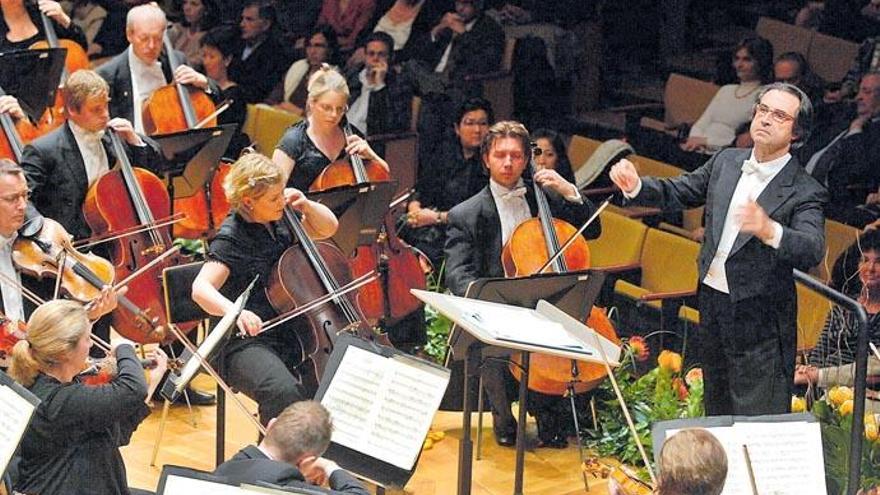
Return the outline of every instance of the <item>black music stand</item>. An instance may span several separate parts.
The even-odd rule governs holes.
[[[34,50],[15,50],[4,53],[0,51],[0,85],[5,89],[6,93],[17,98],[22,109],[32,122],[38,122],[47,108],[55,104],[56,95],[61,79],[67,50],[63,48],[50,48]]]
[[[590,313],[594,302],[604,284],[605,274],[599,271],[587,270],[562,274],[543,274],[511,279],[500,278],[476,280],[469,285],[466,296],[468,298],[500,303],[533,309],[540,300],[546,300],[576,320],[583,322]],[[473,443],[470,437],[472,404],[469,392],[474,375],[478,375],[482,357],[506,357],[516,351],[504,347],[488,346],[456,326],[450,331],[447,359],[464,360],[463,435],[459,450],[458,495],[470,495],[472,469]],[[529,352],[522,352],[522,375],[519,386],[519,413],[517,429],[514,495],[522,494],[528,385]]]
[[[309,193],[309,198],[326,206],[332,210],[339,220],[339,227],[336,234],[332,238],[343,253],[350,256],[359,245],[370,245],[375,242],[392,198],[396,194],[397,181],[390,181],[348,186],[342,186],[315,193]]]

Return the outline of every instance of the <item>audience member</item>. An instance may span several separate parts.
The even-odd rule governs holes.
[[[244,4],[240,22],[241,36],[240,45],[235,54],[229,67],[229,76],[243,87],[246,103],[263,102],[281,78],[290,62],[288,52],[280,42],[276,33],[276,12],[274,3],[269,0],[247,0]]]
[[[323,0],[322,7],[316,24],[330,26],[336,34],[340,49],[346,56],[351,54],[356,46],[358,38],[369,22],[375,9],[376,0]]]
[[[107,10],[98,3],[94,1],[86,0],[76,0],[72,1],[63,1],[61,5],[65,5],[65,10],[70,12],[73,23],[77,25],[84,33],[86,38],[87,46],[91,49],[95,38],[108,14]]]
[[[812,70],[804,56],[797,52],[785,52],[777,57],[774,67],[774,78],[776,82],[785,82],[796,85],[807,94],[810,98],[815,110],[818,111],[818,107],[823,101],[824,83]]]
[[[247,483],[266,482],[276,485],[304,488],[327,483],[334,493],[365,495],[369,493],[359,481],[332,461],[321,457],[331,443],[332,424],[329,412],[320,403],[313,401],[300,401],[289,405],[276,417],[269,421],[265,438],[256,446],[248,445],[229,460],[217,467],[214,473],[236,483]]]
[[[185,54],[185,62],[192,67],[201,66],[200,41],[207,31],[219,24],[219,13],[218,8],[214,0],[184,0],[182,5],[183,19],[170,25],[168,29],[168,37],[175,49]]]
[[[362,69],[351,72],[347,79],[350,92],[350,106],[347,116],[350,123],[359,129],[366,135],[374,135],[405,131],[410,127],[413,92],[411,87],[400,74],[398,68],[392,64],[393,39],[387,33],[375,32],[368,36],[364,45],[366,58]]]
[[[724,487],[728,470],[727,456],[720,442],[709,431],[694,428],[682,430],[667,439],[662,446],[658,462],[659,474],[658,486],[656,491],[657,495],[719,495]]]
[[[399,64],[411,59],[414,54],[414,48],[422,36],[426,35],[445,13],[453,9],[453,0],[379,0],[373,19],[367,29],[371,32],[384,32],[390,35],[394,41],[394,57],[395,63]],[[364,59],[363,48],[355,49],[347,64],[350,66],[362,63]]]
[[[107,11],[107,15],[101,25],[92,42],[89,46],[89,58],[101,58],[114,56],[124,51],[129,45],[126,34],[127,14],[132,7],[149,3],[149,0],[95,0]]]
[[[305,51],[305,58],[295,61],[288,69],[283,79],[275,88],[267,99],[269,103],[275,104],[276,107],[301,115],[303,115],[308,94],[307,87],[310,77],[324,64],[335,65],[338,54],[338,46],[336,36],[332,29],[326,26],[320,26],[311,30],[307,37]]]
[[[216,118],[219,124],[237,124],[236,132],[223,157],[235,160],[238,157],[242,149],[248,145],[250,140],[242,131],[247,114],[247,110],[242,87],[235,81],[229,78],[228,69],[235,51],[238,35],[237,30],[230,26],[221,26],[211,29],[200,40],[202,62],[206,75],[217,83],[220,91],[218,97],[220,101],[230,101],[230,106]]]

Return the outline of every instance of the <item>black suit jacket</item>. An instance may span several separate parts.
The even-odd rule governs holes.
[[[784,227],[779,249],[773,248],[751,234],[739,233],[730,252],[725,267],[732,302],[755,296],[769,296],[764,300],[793,302],[794,292],[792,269],[807,270],[822,260],[825,250],[823,205],[827,202],[827,191],[806,172],[794,156],[766,187],[757,199],[758,203],[770,217]],[[732,196],[741,175],[741,164],[750,157],[751,149],[728,148],[718,153],[697,170],[677,177],[661,179],[643,178],[641,192],[631,201],[637,204],[656,205],[669,210],[678,210],[705,205],[705,236],[699,256],[699,281],[704,279],[716,252]]]
[[[245,483],[266,482],[277,485],[308,488],[313,491],[317,488],[307,483],[301,473],[290,464],[270,459],[260,450],[256,446],[250,445],[237,452],[233,458],[217,467],[214,474],[225,478],[234,483]],[[360,482],[343,469],[338,469],[330,476],[329,483],[331,490],[326,493],[340,493],[360,495],[368,495],[369,493]]]
[[[96,71],[108,84],[110,88],[110,99],[109,108],[111,117],[118,117],[125,118],[134,124],[134,109],[131,71],[128,56],[130,50],[124,50],[109,61],[99,67]],[[164,50],[159,59],[166,81],[173,81],[173,73]],[[208,94],[216,103],[219,98],[220,89],[216,82],[208,78],[209,89]],[[185,54],[175,50],[178,60],[182,61],[186,60]]]
[[[480,192],[448,211],[447,239],[445,247],[446,261],[445,284],[455,295],[464,296],[469,284],[478,278],[495,277],[505,277],[501,259],[502,250],[500,217],[488,184]],[[583,204],[574,203],[555,198],[547,194],[553,216],[566,221],[578,228],[594,213],[595,207],[585,198]],[[598,218],[584,233],[586,238],[597,238],[601,232],[601,227]],[[531,187],[528,183],[526,198],[533,216],[537,214],[537,207]]]
[[[454,38],[451,30],[445,30],[432,41],[430,31],[419,35],[419,39],[415,41],[413,49],[417,57],[425,62],[432,70],[439,62],[448,45],[452,42],[452,47],[446,69],[450,80],[455,81],[469,75],[488,73],[498,70],[503,54],[505,38],[504,32],[500,25],[491,18],[481,14],[471,30]]]
[[[89,187],[83,158],[69,125],[66,123],[51,132],[35,140],[25,147],[21,165],[24,170],[31,193],[31,201],[40,213],[59,222],[76,240],[91,236],[91,230],[86,223],[82,210]],[[142,147],[130,146],[123,142],[132,163],[139,166],[156,170],[161,167],[162,161],[158,148],[152,140],[142,137],[147,145]],[[116,158],[109,135],[105,135],[102,143],[107,154],[109,168],[113,168]]]
[[[288,50],[282,45],[274,35],[270,35],[258,46],[254,50],[246,60],[242,60],[243,44],[239,46],[228,68],[229,78],[238,83],[243,90],[245,103],[259,103],[266,99],[272,90],[283,78],[285,73],[290,65],[291,57]]]

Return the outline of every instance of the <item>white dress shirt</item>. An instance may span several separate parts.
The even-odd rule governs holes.
[[[498,212],[501,225],[502,239],[502,247],[506,244],[516,227],[524,221],[532,218],[531,212],[528,204],[525,198],[526,189],[521,178],[516,187],[512,189],[505,187],[490,179],[489,184],[492,195]]]
[[[0,292],[2,292],[3,307],[5,316],[11,320],[24,321],[24,313],[22,293],[20,287],[21,281],[19,273],[14,267],[12,259],[12,246],[18,234],[14,233],[12,237],[7,237],[0,235],[0,272],[5,276],[0,281]],[[19,284],[17,286],[7,282],[6,279],[14,280]]]
[[[168,83],[162,70],[161,64],[158,60],[152,64],[148,64],[143,61],[134,54],[130,46],[128,49],[128,56],[131,74],[133,110],[134,120],[133,124],[137,132],[143,134],[144,132],[142,113],[142,108],[144,103],[154,91]]]
[[[347,118],[350,123],[366,135],[370,134],[367,126],[369,105],[370,93],[380,91],[385,87],[385,83],[377,84],[369,84],[367,76],[367,67],[359,72],[358,77],[362,85],[362,89],[357,99],[351,105],[347,114]]]
[[[104,131],[92,132],[86,130],[79,126],[71,120],[67,120],[78,147],[83,160],[89,186],[93,185],[95,181],[106,173],[109,169],[109,161],[104,147],[101,141],[104,135]]]

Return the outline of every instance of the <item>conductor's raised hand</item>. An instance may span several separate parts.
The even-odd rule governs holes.
[[[260,317],[248,310],[243,310],[239,316],[237,321],[237,325],[242,334],[246,333],[251,336],[255,336],[259,334],[262,328],[263,323]]]
[[[613,183],[619,187],[625,193],[632,193],[636,190],[640,183],[640,179],[637,171],[634,165],[628,159],[622,159],[612,166],[609,176]]]
[[[749,201],[739,209],[735,215],[740,225],[741,232],[752,234],[764,241],[770,240],[775,233],[773,222],[766,213],[761,206],[754,201]]]

